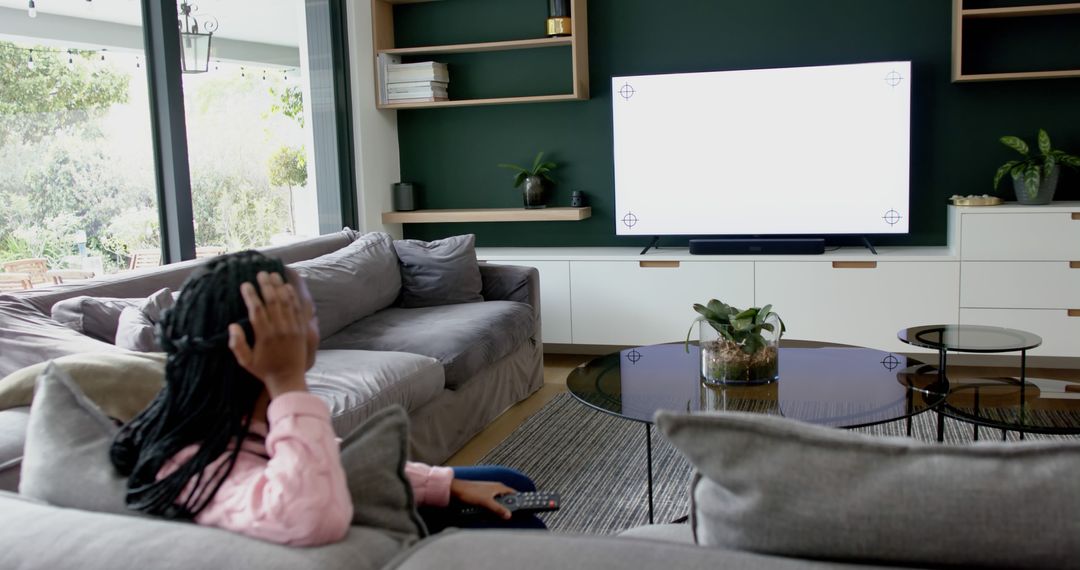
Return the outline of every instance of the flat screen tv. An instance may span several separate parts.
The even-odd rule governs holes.
[[[613,77],[612,91],[617,234],[626,236],[695,235],[723,236],[905,234],[909,226],[910,62],[896,61],[847,65]]]

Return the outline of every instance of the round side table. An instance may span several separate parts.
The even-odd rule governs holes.
[[[954,411],[947,398],[938,409],[938,441],[944,441],[944,415],[974,424],[974,437],[978,440],[978,426],[983,425],[1002,428],[1003,436],[1010,428],[1019,431],[1022,440],[1025,432],[1025,410],[1027,386],[1026,375],[1026,352],[1042,344],[1042,338],[1032,333],[1021,330],[990,326],[949,324],[945,325],[928,325],[909,328],[899,331],[898,338],[903,342],[911,345],[935,350],[939,353],[938,374],[941,381],[947,381],[947,352],[990,353],[1020,352],[1019,404],[1018,423],[997,423],[979,418],[979,388],[975,387],[974,396],[975,416]]]

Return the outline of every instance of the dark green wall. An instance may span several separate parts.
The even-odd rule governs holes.
[[[618,238],[614,231],[610,77],[619,75],[836,64],[890,60],[913,60],[911,184],[911,235],[879,240],[887,244],[938,245],[946,243],[946,201],[950,195],[991,192],[990,182],[997,166],[1013,157],[996,139],[1006,133],[1032,138],[1037,128],[1046,127],[1057,147],[1080,155],[1080,79],[951,84],[949,77],[951,54],[951,3],[947,0],[590,0],[588,5],[591,100],[574,102],[398,111],[402,179],[422,186],[421,205],[428,208],[520,207],[520,193],[511,187],[511,172],[494,167],[499,162],[528,163],[539,149],[559,163],[553,205],[568,205],[570,190],[579,189],[588,194],[594,217],[581,222],[454,224],[417,224],[404,227],[407,238],[432,239],[460,233],[476,233],[481,246],[596,246],[641,244],[641,238]],[[536,36],[546,16],[546,0],[454,0],[397,7],[394,19],[399,46],[498,40]],[[569,49],[559,48],[492,54],[469,54],[437,58],[451,64],[451,98],[553,93],[569,90]],[[1080,175],[1066,172],[1056,198],[1080,200]],[[830,176],[831,171],[843,169],[851,149],[836,148],[835,161],[806,177]],[[1080,29],[1064,45],[1070,58],[1080,55]],[[703,180],[724,176],[702,164]],[[664,245],[685,243],[685,239],[665,238]],[[1045,60],[1019,47],[1035,61]],[[1011,199],[1004,184],[999,195]]]

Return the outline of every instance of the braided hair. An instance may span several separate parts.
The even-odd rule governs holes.
[[[117,470],[128,477],[126,503],[130,509],[174,519],[192,519],[210,502],[235,465],[243,440],[247,438],[256,403],[264,388],[263,383],[240,366],[228,346],[228,325],[239,322],[244,326],[249,343],[255,340],[247,320],[247,309],[240,292],[240,284],[250,282],[259,290],[256,275],[262,271],[285,274],[283,263],[252,250],[216,257],[185,281],[174,308],[164,314],[157,330],[158,340],[167,354],[164,387],[147,408],[121,429],[112,443],[110,457]],[[199,446],[197,452],[174,472],[158,480],[158,474],[163,465],[181,450],[193,443]],[[206,468],[223,455],[227,457],[212,470]]]

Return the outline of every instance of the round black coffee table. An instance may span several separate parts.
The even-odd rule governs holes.
[[[779,380],[769,384],[748,386],[714,386],[703,383],[700,372],[700,351],[695,343],[686,348],[682,342],[631,348],[596,358],[571,371],[567,379],[568,389],[579,401],[600,411],[645,424],[646,431],[649,503],[649,521],[653,523],[651,426],[656,411],[736,411],[771,414],[839,428],[855,428],[908,418],[909,435],[913,416],[939,405],[949,390],[934,368],[919,361],[896,354],[865,348],[785,341],[780,349]]]

